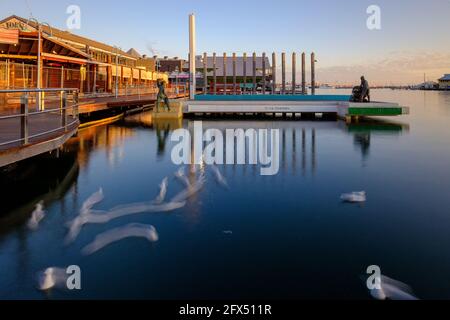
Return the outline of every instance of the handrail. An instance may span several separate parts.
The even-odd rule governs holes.
[[[0,94],[17,93],[21,93],[20,102],[20,113],[11,115],[0,116],[0,120],[4,120],[20,118],[20,124],[18,129],[13,125],[12,130],[18,130],[19,138],[7,141],[0,142],[1,147],[20,143],[20,146],[25,146],[30,144],[30,140],[45,136],[62,130],[64,134],[72,130],[75,124],[78,128],[79,121],[78,106],[79,108],[78,93],[78,89],[68,88],[49,88],[45,89],[20,89],[0,90]],[[54,92],[59,93],[60,102],[59,106],[45,110],[41,109],[39,104],[39,111],[31,112],[29,110],[30,93],[37,93],[40,95],[45,92]],[[57,116],[49,116],[48,124],[36,133],[30,135],[29,128],[29,120],[34,116],[50,114],[59,114],[59,121]],[[68,101],[69,92],[73,92],[70,104]],[[32,141],[35,142],[43,142],[47,139],[43,138],[42,141]],[[48,140],[53,137],[47,137]],[[70,108],[72,112],[68,111]]]
[[[0,93],[24,93],[45,92],[77,92],[80,90],[76,88],[48,88],[46,89],[4,89],[0,90]]]

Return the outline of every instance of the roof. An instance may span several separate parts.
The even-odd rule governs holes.
[[[240,56],[241,57],[236,57],[236,76],[240,77],[244,75],[244,65],[246,65],[246,75],[251,78],[253,71],[253,56],[248,56],[244,64],[244,57]],[[223,77],[224,73],[224,58],[221,56],[216,56],[216,73],[217,77]],[[227,76],[233,76],[233,63],[232,56],[226,58],[226,70]],[[260,56],[256,58],[256,62],[257,76],[260,77],[263,75],[262,69],[263,67],[263,58]],[[197,70],[203,68],[203,56],[196,56],[196,66]],[[214,69],[213,57],[207,57],[207,69]],[[269,58],[266,56],[265,60],[266,70],[267,75],[269,75],[271,66]],[[213,72],[212,71],[207,74],[212,76]]]
[[[53,27],[50,28],[46,25],[42,25],[42,29],[45,33],[54,37],[62,39],[64,41],[73,42],[95,48],[112,53],[118,52],[121,56],[127,57],[131,59],[137,59],[134,57],[121,50],[119,50],[114,47],[91,39],[74,34],[70,32],[61,30]],[[0,25],[1,24],[15,18],[23,23],[28,25],[35,29],[38,27],[36,22],[25,19],[15,15],[13,15],[0,21]]]
[[[127,54],[136,58],[140,58],[142,57],[141,55],[136,49],[132,48],[128,51],[127,50]]]
[[[445,74],[444,77],[440,78],[439,81],[450,81],[450,74]]]

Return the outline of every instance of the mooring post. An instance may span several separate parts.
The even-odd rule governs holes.
[[[223,55],[223,77],[224,91],[224,95],[227,95],[227,55],[225,52]]]
[[[236,69],[236,61],[237,63],[236,53],[233,53],[233,58],[232,56],[233,62],[233,95],[236,95],[237,93],[237,86]]]
[[[263,79],[262,84],[262,94],[265,95],[266,93],[266,53],[263,53],[262,56],[262,75]]]
[[[243,78],[244,86],[243,88],[245,94],[247,90],[247,53],[244,53],[243,56]]]
[[[208,57],[207,53],[204,53],[203,58],[203,66],[204,80],[204,84],[203,89],[204,95],[206,95],[208,90],[208,68],[207,70],[208,64]]]
[[[296,91],[296,66],[297,62],[296,55],[295,51],[292,55],[292,94],[295,95]]]
[[[286,92],[286,53],[283,52],[282,55],[282,94],[285,94]]]
[[[277,69],[276,62],[276,53],[273,53],[272,56],[272,94],[276,94],[276,79],[277,81],[276,72],[276,67]]]
[[[303,51],[302,56],[302,94],[305,95],[307,94],[306,85],[306,55]]]
[[[253,55],[253,94],[256,94],[257,92],[257,61],[256,52],[254,52]]]
[[[190,68],[190,100],[195,100],[196,88],[196,37],[195,32],[196,34],[195,20],[195,16],[196,15],[192,14],[189,17],[189,24],[190,46],[190,52],[189,56]]]
[[[215,51],[213,54],[213,95],[216,95],[217,93],[217,57]]]
[[[315,95],[316,90],[315,73],[315,62],[316,62],[315,58],[315,54],[314,51],[311,55],[311,94],[314,95]]]
[[[61,93],[61,97],[62,105],[61,103],[62,108],[61,119],[61,127],[64,128],[64,131],[67,132],[67,96],[65,91],[64,91],[62,92]]]
[[[21,116],[20,137],[23,145],[27,145],[29,143],[28,138],[28,94],[25,94],[21,96],[21,106],[20,104]]]

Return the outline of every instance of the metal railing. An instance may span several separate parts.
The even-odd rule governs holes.
[[[5,138],[0,137],[0,147],[11,146],[11,147],[29,145],[27,144],[45,141],[44,137],[54,138],[54,133],[60,132],[63,134],[78,126],[79,122],[78,104],[79,106],[78,89],[54,88],[48,89],[22,89],[0,90],[0,95],[5,95],[5,100],[10,99],[16,100],[20,98],[17,108],[17,103],[6,103],[1,106],[3,112],[0,112],[0,131]],[[45,118],[36,123],[37,127],[31,133],[30,125],[34,119],[40,116]],[[36,102],[36,111],[30,112],[29,103],[34,98]],[[15,113],[9,114],[11,109],[20,109],[20,113]],[[20,119],[20,124],[18,129],[14,119]],[[70,95],[72,103],[68,102]],[[16,138],[11,139],[7,137],[11,137],[18,136]],[[56,97],[51,95],[56,93]]]

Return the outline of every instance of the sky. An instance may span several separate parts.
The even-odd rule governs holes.
[[[209,0],[130,0],[124,1],[106,0],[0,0],[1,19],[13,14],[27,18],[31,16],[60,29],[67,30],[67,6],[76,5],[81,8],[81,29],[70,31],[126,50],[133,47],[143,54],[187,58],[189,44],[188,37],[188,15],[195,12],[197,21],[197,53],[247,53],[297,52],[316,53],[318,82],[334,84],[358,83],[360,76],[364,74],[372,84],[407,84],[422,83],[423,79],[435,81],[445,73],[450,73],[450,0],[316,0],[312,1],[298,0],[229,0],[225,1]],[[373,4],[380,8],[380,30],[368,30],[367,21],[371,15],[367,13],[367,8]]]

